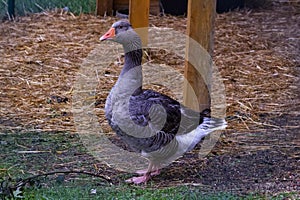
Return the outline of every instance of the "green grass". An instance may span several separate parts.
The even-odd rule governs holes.
[[[76,162],[79,156],[86,154],[86,148],[81,144],[79,136],[75,134],[71,134],[63,132],[28,132],[26,133],[0,133],[0,173],[0,182],[4,177],[17,178],[24,178],[30,176],[36,171],[40,172],[38,173],[56,170],[55,164],[63,163]],[[80,168],[80,165],[85,163],[85,159],[80,163],[74,164],[75,168]],[[31,153],[36,152],[38,153]]]
[[[126,185],[116,186],[101,186],[91,185],[87,183],[83,185],[79,186],[75,182],[67,185],[57,185],[50,188],[45,188],[29,190],[25,190],[25,199],[58,199],[62,200],[81,199],[93,199],[97,200],[106,199],[119,199],[126,200],[132,199],[149,200],[166,199],[180,200],[184,199],[191,200],[241,200],[249,200],[268,199],[275,200],[286,199],[288,198],[293,199],[293,193],[281,194],[276,196],[270,197],[252,194],[245,196],[238,196],[233,194],[221,192],[219,193],[208,193],[202,192],[199,188],[193,187],[181,186],[168,188],[158,189],[154,189],[144,188],[137,186],[130,186]],[[96,194],[91,194],[91,189],[96,190]]]
[[[17,16],[22,16],[27,14],[41,12],[45,10],[51,10],[57,8],[61,8],[68,7],[70,12],[71,12],[77,15],[81,13],[95,13],[96,5],[96,0],[42,0],[16,0],[15,3],[15,11]],[[4,0],[6,1],[0,1],[0,19],[6,15],[7,11],[7,7],[6,2],[8,1]]]

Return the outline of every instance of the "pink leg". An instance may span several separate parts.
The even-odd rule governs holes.
[[[152,176],[148,173],[147,173],[142,176],[137,177],[133,177],[125,181],[128,183],[132,183],[137,184],[146,183],[151,177]]]
[[[160,174],[160,169],[156,169],[156,170],[151,172],[151,176],[155,176]]]
[[[143,169],[141,170],[137,170],[135,173],[139,175],[142,175],[148,172],[148,169]]]
[[[151,176],[155,176],[160,174],[160,169],[156,168],[152,168],[151,172]],[[144,170],[139,170],[135,172],[139,175],[143,175],[147,173],[148,171],[148,169],[142,169]]]

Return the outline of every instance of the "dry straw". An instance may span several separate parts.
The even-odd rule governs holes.
[[[72,101],[72,85],[82,62],[99,41],[99,36],[105,32],[117,18],[105,18],[88,15],[76,16],[55,11],[17,18],[15,22],[4,22],[0,24],[0,58],[1,62],[0,71],[0,124],[2,130],[19,130],[68,131],[75,132],[71,109]],[[230,125],[228,129],[237,132],[263,129],[267,127],[277,129],[282,126],[266,122],[267,117],[274,117],[279,116],[292,106],[299,106],[299,101],[294,91],[297,80],[296,68],[299,51],[296,44],[299,40],[299,28],[297,24],[299,20],[299,5],[284,4],[276,7],[276,12],[272,9],[235,11],[230,13],[218,15],[216,19],[215,34],[215,50],[213,58],[220,71],[225,83],[228,107],[227,112]],[[116,59],[105,73],[97,74],[99,81],[98,92],[95,96],[96,111],[99,117],[99,122],[105,123],[103,108],[106,96],[116,80],[122,64],[122,59],[121,55],[116,55]],[[147,52],[146,61],[168,64],[183,73],[184,61],[170,53],[162,50]],[[186,28],[186,18],[167,16],[161,17],[151,16],[150,21],[151,26],[171,27],[184,33]],[[151,88],[168,93],[167,89],[155,85]]]

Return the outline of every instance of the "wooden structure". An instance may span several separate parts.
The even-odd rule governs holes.
[[[100,16],[108,15],[112,15],[113,11],[127,10],[131,10],[130,7],[130,0],[97,0],[97,15],[102,15]],[[158,15],[160,12],[160,0],[150,0],[150,3],[149,0],[140,0],[139,3],[139,4],[144,5],[149,5],[149,13],[153,14],[154,15]],[[140,11],[136,9],[135,9],[135,11]]]
[[[188,20],[187,35],[201,45],[208,52],[212,55],[213,49],[213,26],[216,9],[216,0],[188,0]],[[184,104],[197,110],[202,110],[206,108],[210,108],[210,97],[208,88],[200,74],[190,62],[186,62],[185,67],[185,76],[186,80],[184,86]],[[149,21],[149,10],[150,6],[149,4],[150,0],[130,0],[129,6],[130,8],[130,20],[132,24],[135,28],[144,27],[148,27]],[[111,0],[97,0],[99,8],[100,3],[105,6],[111,7]],[[147,43],[147,32],[142,32],[142,39],[144,43]],[[190,54],[192,53],[188,42],[187,44],[187,49],[186,58],[189,58]],[[198,102],[196,102],[197,106],[195,108],[195,98],[192,98],[196,95]],[[100,13],[98,11],[98,15],[103,13],[103,8]]]
[[[198,43],[212,56],[213,50],[213,42],[214,22],[216,7],[216,0],[188,0],[188,18],[187,35]],[[184,96],[184,104],[195,109],[200,111],[207,108],[210,108],[210,97],[208,88],[200,74],[195,67],[188,62],[186,62],[185,67],[185,71]],[[186,58],[188,58],[191,50],[187,42],[187,53]],[[199,104],[195,106],[194,98],[192,96],[196,95]]]
[[[149,9],[149,13],[155,15],[161,14],[160,13],[160,5],[159,1],[161,0],[150,0],[150,2],[147,0],[140,0],[139,3],[144,5],[146,4],[150,5]],[[113,0],[113,10],[127,10],[127,9],[131,10],[130,7],[130,0]]]
[[[149,17],[149,13],[150,5],[149,7],[150,0],[142,0],[144,1],[138,0],[130,0],[129,9],[130,7],[129,14],[129,18],[130,22],[134,28],[143,28],[141,29],[137,29],[137,32],[140,36],[142,40],[143,45],[146,45],[148,42],[148,37]]]
[[[106,15],[112,15],[113,13],[113,0],[97,0],[96,3],[96,11],[97,15],[103,16]]]
[[[149,15],[151,8],[152,10],[152,14],[154,13],[153,12],[158,14],[159,12],[159,0],[97,0],[97,14],[100,15],[112,15],[113,11],[113,8],[117,9],[128,9],[129,7],[129,19],[131,23],[134,28],[145,28],[149,26]],[[146,45],[148,41],[148,31],[145,29],[137,29],[138,34],[140,35],[144,46],[145,45]]]

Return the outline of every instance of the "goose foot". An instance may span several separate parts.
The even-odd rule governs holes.
[[[133,177],[125,181],[128,183],[132,183],[137,184],[145,183],[153,176],[159,175],[160,174],[160,170],[159,165],[156,165],[154,164],[150,161],[148,168],[149,169],[139,170],[135,172],[138,174],[143,176],[135,177]]]
[[[148,173],[147,173],[142,176],[137,177],[133,177],[129,179],[128,179],[124,182],[137,184],[146,183],[151,177],[152,176]]]

